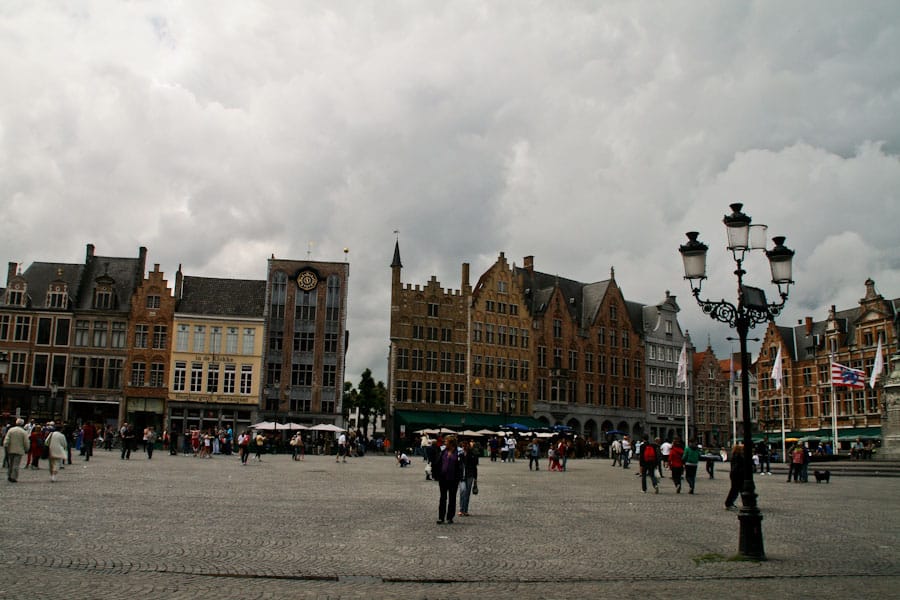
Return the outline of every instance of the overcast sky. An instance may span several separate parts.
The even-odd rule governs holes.
[[[170,277],[181,263],[186,275],[264,279],[267,257],[342,261],[347,246],[351,265],[347,378],[356,383],[365,367],[384,380],[388,342],[390,269],[395,230],[399,230],[404,282],[424,283],[434,274],[445,287],[460,288],[460,263],[470,262],[474,281],[503,252],[515,263],[532,254],[538,270],[586,282],[608,279],[611,266],[627,299],[655,305],[671,290],[681,304],[680,320],[700,350],[710,341],[726,357],[732,332],[703,315],[689,294],[677,248],[694,229],[710,245],[708,295],[734,300],[735,280],[721,220],[733,201],[796,251],[794,287],[782,325],[805,316],[824,319],[831,304],[850,309],[863,295],[867,276],[886,298],[900,297],[900,3],[886,2],[525,2],[328,1],[316,2],[4,2],[0,8],[0,186],[0,260],[81,262],[88,242],[103,256],[136,256],[141,244]],[[774,293],[764,255],[749,260],[750,281]]]

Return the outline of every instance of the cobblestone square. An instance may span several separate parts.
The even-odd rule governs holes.
[[[237,457],[216,456],[208,460],[157,452],[149,462],[139,451],[128,461],[101,450],[88,463],[76,455],[53,485],[46,470],[24,470],[18,483],[3,482],[0,524],[0,598],[485,598],[501,593],[519,598],[626,597],[670,598],[759,597],[789,593],[820,598],[893,597],[900,582],[898,477],[832,477],[831,484],[787,484],[781,474],[756,476],[768,560],[760,563],[726,560],[737,554],[738,516],[722,508],[729,481],[724,467],[712,481],[701,470],[696,495],[676,494],[670,479],[661,482],[659,494],[642,494],[635,469],[612,468],[607,460],[570,460],[568,472],[529,471],[527,461],[496,463],[481,459],[478,496],[472,497],[470,517],[459,517],[454,525],[436,525],[438,487],[424,478],[424,463],[416,456],[410,468],[399,469],[391,456],[371,455],[336,464],[334,457],[308,456],[303,463],[271,454],[242,468]]]

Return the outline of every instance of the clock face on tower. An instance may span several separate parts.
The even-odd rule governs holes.
[[[296,280],[299,288],[305,291],[311,291],[318,285],[318,277],[314,272],[306,270],[299,273]]]

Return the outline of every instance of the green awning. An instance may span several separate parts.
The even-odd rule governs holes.
[[[395,421],[401,425],[406,425],[408,432],[423,428],[444,427],[455,429],[475,429],[486,428],[495,429],[511,423],[517,423],[530,428],[538,428],[547,426],[543,422],[533,418],[515,415],[503,416],[504,415],[457,412],[398,410],[394,412]]]

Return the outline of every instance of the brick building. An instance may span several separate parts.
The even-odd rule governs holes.
[[[731,410],[729,404],[731,393],[731,386],[734,382],[729,367],[730,362],[726,359],[724,369],[722,362],[717,359],[710,345],[703,351],[693,355],[694,422],[696,429],[695,435],[704,448],[718,448],[727,445],[732,436]]]
[[[835,406],[839,441],[846,445],[860,437],[876,440],[880,434],[882,410],[882,386],[870,387],[868,378],[872,371],[879,338],[882,344],[885,367],[898,348],[897,338],[900,321],[900,299],[887,300],[876,291],[874,280],[865,281],[865,294],[856,307],[840,310],[832,305],[825,320],[815,322],[810,316],[790,328],[770,323],[763,339],[755,369],[760,382],[760,422],[771,437],[780,433],[781,406],[783,402],[788,435],[813,440],[832,439],[832,411]],[[831,387],[831,362],[865,371],[865,389]],[[780,346],[782,350],[782,374],[783,390],[777,390],[770,375]]]
[[[132,296],[126,339],[127,354],[124,367],[125,372],[124,379],[125,420],[134,425],[137,432],[145,428],[152,425],[159,433],[163,430],[165,419],[165,409],[168,392],[168,375],[170,371],[170,336],[176,300],[157,263],[153,270],[144,277]]]

